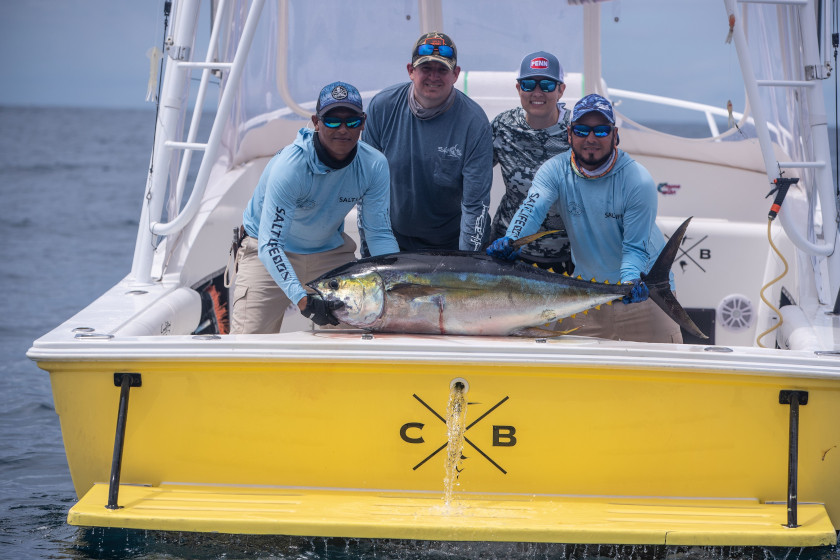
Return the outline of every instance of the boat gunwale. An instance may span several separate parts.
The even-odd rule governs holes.
[[[567,336],[550,339],[514,339],[502,337],[475,337],[440,335],[367,334],[362,331],[303,331],[266,335],[154,336],[114,338],[106,340],[87,339],[63,341],[37,341],[26,355],[40,364],[64,362],[185,362],[242,363],[279,361],[301,363],[369,362],[382,363],[452,363],[460,365],[517,365],[523,368],[560,365],[587,368],[617,367],[629,371],[652,369],[748,374],[777,377],[840,379],[840,354],[834,354],[749,347],[642,343]]]

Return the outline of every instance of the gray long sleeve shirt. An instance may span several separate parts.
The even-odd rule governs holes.
[[[412,113],[407,103],[411,82],[385,88],[372,99],[368,107],[363,140],[384,153],[389,163],[391,182],[391,225],[398,235],[415,238],[428,247],[457,248],[461,250],[478,251],[486,244],[490,225],[488,212],[492,179],[493,154],[492,137],[489,122],[482,108],[458,90],[452,108],[433,118],[422,121]]]

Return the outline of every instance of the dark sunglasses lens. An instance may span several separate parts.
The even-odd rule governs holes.
[[[359,116],[354,116],[343,118],[335,117],[322,117],[321,120],[327,128],[339,128],[343,122],[348,129],[353,129],[357,128],[362,124],[364,119]]]
[[[596,137],[601,138],[608,136],[612,129],[611,125],[600,125],[593,127],[585,125],[574,125],[572,128],[573,133],[577,136],[586,138],[590,133],[594,131]]]
[[[434,51],[434,47],[433,45],[423,44],[418,47],[418,55],[424,56],[431,55]]]
[[[556,88],[557,82],[550,80],[541,80],[539,83],[541,89],[545,92],[553,92]]]
[[[526,92],[530,92],[534,90],[536,86],[536,80],[530,79],[524,79],[519,81],[521,90]]]
[[[590,131],[589,127],[581,125],[575,125],[571,128],[574,134],[579,137],[587,137]]]
[[[438,47],[438,51],[440,55],[446,58],[452,58],[454,52],[453,50],[450,46],[442,45]]]

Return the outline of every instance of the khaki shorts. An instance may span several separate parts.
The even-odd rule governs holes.
[[[282,325],[284,313],[291,302],[284,292],[273,279],[258,257],[258,240],[251,237],[245,237],[237,255],[235,284],[233,294],[231,329],[231,334],[258,334],[279,332]],[[347,235],[343,233],[344,245],[332,250],[309,254],[286,253],[294,271],[303,285],[329,271],[355,259],[356,243]]]
[[[557,331],[568,331],[580,327],[567,334],[618,340],[645,342],[683,343],[680,327],[651,299],[639,303],[625,304],[618,300],[611,305],[603,305],[597,310],[593,308],[587,314],[579,313],[574,318],[566,318],[554,324],[553,329]]]

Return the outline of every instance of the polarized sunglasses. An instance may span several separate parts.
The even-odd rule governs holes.
[[[521,90],[525,92],[529,92],[534,91],[538,83],[540,88],[544,92],[552,92],[556,89],[558,82],[554,80],[544,79],[540,80],[530,79],[520,79],[519,82]]]
[[[423,44],[417,47],[417,54],[420,56],[425,56],[432,55],[436,49],[439,55],[445,58],[453,58],[454,52],[452,47],[444,45]]]
[[[604,125],[590,126],[578,124],[572,126],[572,131],[576,136],[584,138],[589,136],[590,132],[593,132],[597,138],[603,138],[609,135],[613,128],[611,125]]]
[[[365,119],[365,115],[354,115],[356,116],[342,117],[321,117],[320,120],[326,127],[333,129],[337,129],[343,124],[349,129],[355,129],[362,125]]]

